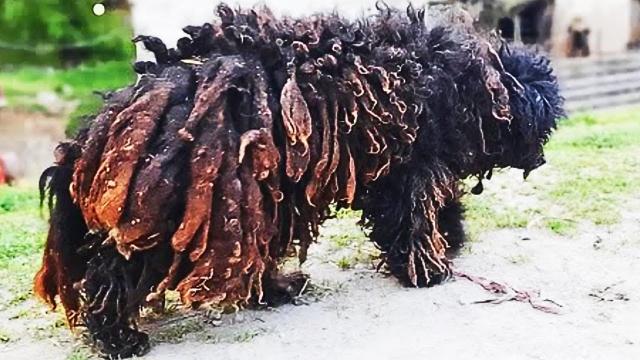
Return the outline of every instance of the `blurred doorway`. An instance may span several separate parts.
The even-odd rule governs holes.
[[[547,46],[550,43],[551,35],[554,5],[554,1],[550,0],[526,0],[522,1],[514,1],[512,6],[505,9],[508,15],[500,18],[497,22],[497,28],[503,38],[509,41],[515,41],[522,42],[526,44],[538,44]]]
[[[550,27],[551,15],[548,11],[549,4],[547,0],[533,0],[523,5],[517,15],[520,25],[519,31],[522,42],[526,44],[542,44],[546,42],[550,36]]]

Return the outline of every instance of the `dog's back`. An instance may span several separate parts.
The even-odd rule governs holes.
[[[476,32],[464,14],[425,24],[426,10],[412,7],[402,11],[381,5],[378,14],[354,22],[331,13],[302,19],[276,18],[266,9],[236,10],[221,4],[216,22],[184,28],[187,35],[171,50],[158,38],[143,36],[135,38],[155,54],[156,62],[137,62],[134,69],[142,75],[138,84],[109,95],[104,108],[74,140],[57,148],[56,165],[44,172],[42,188],[48,180],[56,199],[42,268],[36,277],[36,292],[54,306],[58,294],[73,325],[83,323],[102,350],[115,357],[142,353],[148,349],[148,338],[134,326],[141,306],[161,299],[166,289],[178,290],[185,305],[240,306],[295,295],[302,276],[288,277],[279,274],[281,259],[296,253],[302,262],[323,221],[332,216],[333,206],[363,210],[362,222],[391,272],[407,286],[433,286],[452,275],[447,252],[463,243],[461,179],[471,176],[486,177],[496,167],[517,167],[529,172],[543,163],[542,148],[562,111],[557,83],[547,60],[527,49],[509,48]]]

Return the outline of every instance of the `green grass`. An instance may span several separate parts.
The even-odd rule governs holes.
[[[360,218],[360,212],[344,212],[342,216],[337,216],[337,221],[327,223],[325,227],[321,232],[321,237],[320,242],[330,244],[329,251],[322,260],[332,263],[341,270],[348,270],[360,266],[370,267],[375,262],[379,255],[379,251],[374,246],[368,239],[363,231],[356,223]]]
[[[469,237],[473,239],[477,237],[480,231],[497,229],[512,228],[526,228],[535,211],[533,210],[522,211],[509,206],[496,206],[497,201],[491,197],[481,198],[468,196],[465,200],[466,218],[467,222],[472,225],[469,231]]]
[[[563,219],[552,218],[545,221],[545,226],[550,230],[558,235],[565,236],[573,234],[576,230],[576,222]]]
[[[354,241],[354,234],[350,233],[341,233],[330,237],[331,244],[338,248],[345,248],[351,245]],[[356,234],[355,238],[361,237],[360,234]]]
[[[345,256],[342,256],[337,260],[336,265],[342,270],[347,270],[352,268],[354,264],[353,265],[354,259],[351,257]]]
[[[263,329],[257,329],[253,330],[249,330],[241,332],[238,333],[234,335],[232,339],[232,343],[246,343],[251,341],[265,332],[265,330]]]
[[[534,172],[528,183],[520,188],[505,187],[501,192],[518,193],[523,196],[535,197],[536,201],[524,208],[514,209],[508,199],[498,200],[499,193],[483,195],[479,197],[469,196],[464,200],[467,208],[467,220],[471,236],[484,231],[505,228],[522,228],[530,225],[532,219],[542,218],[536,225],[540,225],[559,235],[572,235],[584,222],[603,226],[618,223],[621,217],[621,209],[629,195],[640,193],[640,130],[640,112],[631,110],[586,115],[577,115],[560,123],[559,128],[545,149],[548,165]],[[500,176],[506,175],[498,175],[495,180],[500,182]]]
[[[346,219],[359,220],[361,217],[362,212],[349,209],[342,208],[336,211],[335,210],[335,215],[336,219],[341,219],[339,220]]]
[[[46,220],[42,218],[40,211],[37,190],[33,188],[12,188],[0,185],[0,276],[3,280],[0,284],[0,288],[7,291],[11,296],[0,303],[0,308],[16,305],[30,298],[32,294],[32,278],[40,262],[46,231]]]
[[[75,68],[61,69],[42,67],[24,67],[11,71],[3,71],[0,75],[0,80],[10,101],[12,97],[23,95],[27,96],[42,91],[52,91],[65,96],[74,96],[90,94],[95,90],[106,90],[120,87],[124,83],[131,81],[134,77],[130,62],[114,61],[87,65],[81,65]]]
[[[37,209],[39,201],[39,194],[32,188],[12,188],[4,186],[0,186],[0,215],[17,212]]]
[[[78,346],[73,349],[73,350],[66,358],[66,360],[87,360],[96,358],[98,357],[93,356],[93,355],[89,349],[83,346]]]
[[[12,341],[12,338],[10,333],[9,332],[2,329],[0,329],[0,344],[4,343],[8,343]]]
[[[129,61],[111,61],[101,63],[89,64],[67,69],[61,69],[49,67],[23,67],[13,70],[0,71],[0,84],[5,92],[9,106],[34,111],[44,110],[35,101],[36,95],[41,92],[51,92],[57,94],[62,100],[79,103],[76,109],[70,116],[70,121],[67,133],[72,133],[77,130],[80,117],[95,113],[101,105],[101,99],[94,91],[103,92],[120,88],[135,81],[136,76]]]
[[[640,192],[640,137],[640,114],[636,111],[625,111],[608,115],[590,116],[577,116],[563,123],[547,150],[549,163],[556,171],[557,179],[545,194],[548,201],[562,206],[566,211],[563,217],[577,222],[586,221],[599,225],[609,225],[617,223],[621,216],[620,209],[628,195]]]
[[[186,336],[203,332],[205,330],[205,326],[200,319],[189,319],[167,326],[165,326],[153,334],[153,341],[160,343],[180,343]]]
[[[7,269],[19,262],[22,258],[31,256],[42,249],[46,224],[40,215],[38,195],[36,189],[26,188],[21,188],[15,189],[4,186],[0,186],[0,271]]]

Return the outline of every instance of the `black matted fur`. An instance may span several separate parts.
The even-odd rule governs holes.
[[[431,286],[451,275],[448,255],[464,243],[460,180],[473,176],[483,180],[496,168],[513,167],[528,173],[544,163],[543,148],[563,111],[557,81],[546,58],[527,48],[503,44],[476,32],[459,10],[430,14],[411,6],[405,11],[380,6],[379,13],[353,22],[334,14],[321,14],[301,19],[276,18],[265,8],[238,11],[220,4],[215,23],[184,28],[187,35],[169,50],[157,37],[137,37],[155,56],[157,61],[136,63],[135,70],[142,75],[137,84],[109,95],[103,109],[75,139],[58,147],[57,165],[43,173],[42,189],[47,183],[55,200],[42,268],[35,279],[35,292],[55,307],[58,295],[72,326],[86,325],[93,344],[109,358],[146,353],[149,339],[135,327],[140,307],[162,300],[165,289],[177,289],[186,305],[240,306],[253,302],[281,303],[306,276],[278,274],[278,263],[293,252],[303,261],[321,223],[331,215],[331,205],[362,210],[362,222],[391,272],[407,286]]]

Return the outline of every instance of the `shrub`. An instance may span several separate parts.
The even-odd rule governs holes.
[[[132,34],[126,10],[111,10],[102,16],[95,16],[91,10],[96,1],[86,0],[44,0],[32,1],[0,0],[0,64],[72,65],[93,60],[116,60],[133,58],[135,48],[130,41]]]

